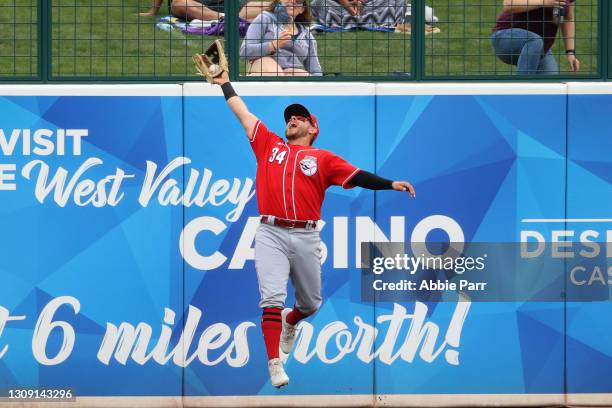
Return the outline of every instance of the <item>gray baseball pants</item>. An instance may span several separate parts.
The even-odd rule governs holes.
[[[307,315],[315,313],[321,305],[321,261],[322,257],[320,235],[319,231],[296,228],[290,229],[261,223],[258,227],[255,240],[255,263],[260,293],[259,307],[264,308],[285,308],[288,280],[290,277],[295,290],[296,307],[302,314]]]

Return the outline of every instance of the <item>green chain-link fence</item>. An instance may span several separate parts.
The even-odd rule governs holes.
[[[194,71],[191,61],[191,55],[202,50],[211,39],[206,37],[187,35],[165,23],[158,23],[157,18],[168,13],[166,9],[157,16],[143,16],[138,13],[147,11],[150,2],[139,0],[105,0],[101,1],[67,0],[53,0],[50,11],[51,23],[49,33],[51,41],[50,78],[60,80],[140,80],[176,80],[191,76]]]
[[[41,29],[39,22],[41,19],[39,15],[40,9],[38,5],[38,0],[0,0],[0,78],[17,79],[40,79],[40,73],[39,64],[40,60],[39,53],[41,49],[38,42]]]
[[[495,52],[491,38],[498,17],[502,11],[504,0],[307,0],[279,0],[294,17],[309,9],[311,19],[294,25],[291,21],[282,21],[274,2],[225,2],[225,7],[206,11],[196,0],[175,0],[171,10],[166,0],[0,0],[0,82],[32,81],[47,82],[83,81],[153,81],[176,82],[196,79],[190,55],[204,50],[220,31],[221,26],[210,21],[220,17],[234,80],[287,79],[287,74],[298,80],[335,80],[413,81],[417,80],[612,79],[610,43],[612,10],[608,0],[576,0],[574,5],[575,44],[570,44],[580,62],[580,71],[573,72],[565,50],[570,46],[563,41],[563,29],[558,34],[550,52],[559,69],[559,75],[534,75],[520,76],[516,65],[506,63]],[[308,46],[305,59],[286,52],[295,49],[298,55],[300,46]],[[219,6],[220,0],[197,0]],[[240,49],[246,33],[248,47]],[[311,63],[313,54],[318,58],[316,68]],[[304,77],[302,70],[318,74]],[[564,16],[566,26],[572,16]]]
[[[336,0],[312,0],[309,5],[305,0],[283,0],[284,8],[296,23],[286,22],[273,2],[267,7],[267,13],[254,20],[251,24],[244,40],[232,39],[240,42],[241,76],[300,75],[306,71],[315,76],[321,75],[334,78],[351,77],[398,77],[411,75],[411,27],[408,21],[410,10],[405,0],[371,0],[359,9],[347,10]]]
[[[441,29],[440,35],[425,39],[425,73],[428,77],[437,78],[460,76],[470,77],[487,76],[515,75],[518,68],[514,65],[506,64],[493,53],[491,38],[496,19],[502,8],[503,0],[430,0],[431,4],[440,16],[439,25]],[[574,7],[575,43],[571,48],[576,50],[576,55],[580,62],[580,75],[591,76],[598,74],[598,48],[599,6],[600,0],[578,0]],[[557,63],[561,74],[573,74],[566,57],[562,31],[560,29],[551,51],[552,55]],[[530,26],[546,26],[546,21],[529,21]],[[570,23],[569,16],[564,16],[565,23]]]

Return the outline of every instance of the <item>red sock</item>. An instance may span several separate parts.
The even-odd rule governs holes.
[[[291,312],[288,313],[286,317],[286,322],[291,325],[295,325],[300,321],[308,316],[302,313],[294,306]]]
[[[281,314],[282,309],[276,308],[264,308],[262,315],[262,330],[269,360],[279,357],[279,350],[280,334],[282,329]]]

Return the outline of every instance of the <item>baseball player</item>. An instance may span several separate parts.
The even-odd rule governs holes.
[[[227,72],[219,76],[214,79],[214,83],[220,85],[229,107],[243,126],[257,161],[256,190],[261,222],[257,230],[255,241],[255,263],[261,298],[259,304],[262,309],[262,330],[268,356],[268,367],[272,385],[276,387],[287,385],[289,380],[279,356],[279,348],[285,353],[289,354],[295,340],[297,323],[316,312],[321,304],[321,246],[319,231],[317,227],[325,191],[330,185],[339,185],[345,188],[357,186],[373,190],[382,190],[386,189],[406,192],[415,198],[415,191],[412,185],[405,181],[390,181],[358,168],[333,153],[312,146],[319,133],[317,119],[303,105],[293,104],[284,110],[286,141],[269,130],[264,123],[251,113],[232,87]],[[293,308],[284,309],[289,277],[294,285],[296,302]]]

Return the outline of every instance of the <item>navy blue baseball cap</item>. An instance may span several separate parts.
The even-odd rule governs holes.
[[[284,119],[287,124],[292,116],[302,116],[308,118],[313,126],[315,127],[316,131],[313,140],[318,136],[320,130],[316,116],[310,113],[306,107],[300,104],[291,104],[285,108],[284,113]]]

